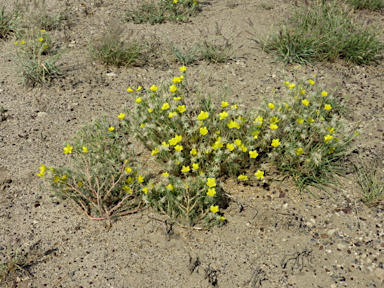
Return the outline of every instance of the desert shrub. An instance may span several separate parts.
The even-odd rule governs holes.
[[[19,22],[20,11],[16,9],[9,13],[5,13],[5,7],[3,7],[0,11],[0,39],[4,39],[10,36],[11,34],[15,33],[18,26]]]
[[[384,44],[379,40],[381,32],[379,28],[360,23],[353,18],[349,9],[341,6],[337,1],[329,2],[323,2],[315,4],[304,4],[295,10],[287,22],[278,29],[272,36],[265,39],[260,39],[261,46],[266,51],[275,55],[277,60],[287,63],[295,63],[306,64],[316,61],[333,61],[339,58],[351,63],[360,64],[368,64],[376,62],[381,57],[384,50]],[[253,28],[253,22],[249,23]]]
[[[126,21],[131,21],[137,24],[144,23],[156,24],[157,23],[162,23],[168,20],[178,22],[184,21],[200,10],[200,6],[196,0],[161,0],[157,3],[149,2],[143,2],[137,9],[131,10],[126,13]]]
[[[73,201],[83,213],[93,220],[107,220],[110,226],[111,219],[138,211],[141,204],[142,183],[145,183],[144,177],[138,173],[138,164],[135,160],[132,150],[127,149],[128,142],[120,133],[119,126],[109,126],[106,121],[96,121],[81,128],[72,142],[64,147],[64,154],[71,158],[71,164],[62,168],[48,168],[42,164],[38,176],[43,177],[50,190],[59,197]],[[119,119],[123,119],[125,115],[121,114]]]
[[[21,75],[23,83],[27,86],[33,87],[37,85],[48,85],[53,79],[58,77],[62,72],[56,64],[56,63],[62,52],[52,50],[52,42],[48,34],[45,30],[41,30],[36,33],[32,33],[23,40],[14,42],[16,49],[16,58],[12,60],[15,62],[17,72]]]

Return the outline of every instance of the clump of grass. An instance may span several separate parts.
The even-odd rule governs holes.
[[[32,29],[37,29],[35,28],[42,29],[48,31],[54,30],[58,28],[62,23],[65,17],[61,12],[55,15],[51,15],[47,10],[46,0],[33,0],[32,3],[28,3],[28,4],[24,2],[23,6],[25,7],[26,12],[25,16],[26,20],[25,22],[26,26]]]
[[[322,1],[322,3],[303,5],[296,9],[285,25],[279,28],[278,32],[265,39],[260,39],[261,46],[267,52],[274,54],[278,61],[282,61],[286,63],[292,63],[307,64],[316,61],[334,61],[337,59],[343,59],[348,62],[358,64],[369,64],[377,62],[382,56],[384,49],[384,44],[379,40],[381,34],[380,29],[368,25],[368,23],[362,24],[355,21],[349,13],[350,11],[346,8],[340,7],[337,1],[329,2]],[[252,21],[250,24],[253,27]]]
[[[116,22],[112,22],[112,24],[108,26],[107,30],[102,36],[98,44],[92,43],[90,46],[90,54],[104,64],[116,66],[118,67],[123,66],[131,66],[139,63],[142,59],[143,54],[144,46],[140,41],[136,39],[132,30],[128,36],[128,40],[121,40],[121,36],[125,29]]]
[[[5,7],[3,7],[0,12],[0,39],[4,39],[15,33],[18,26],[19,25],[19,21],[20,11],[16,9],[9,13],[5,13]]]
[[[21,75],[23,83],[29,87],[34,87],[38,85],[47,85],[61,74],[61,69],[56,65],[57,59],[61,56],[61,52],[52,52],[52,42],[48,34],[45,30],[41,30],[37,33],[32,33],[31,36],[19,41],[14,42],[16,49],[16,57],[14,61],[17,67],[16,69]]]
[[[196,0],[161,0],[157,3],[149,2],[143,2],[137,9],[131,10],[126,13],[126,21],[131,21],[137,24],[145,23],[149,23],[152,25],[158,23],[162,23],[169,20],[171,21],[180,22],[188,20],[189,18],[200,10],[200,6]]]
[[[365,9],[373,11],[375,11],[379,10],[384,7],[384,2],[381,0],[348,0],[349,4],[350,4],[356,9]]]
[[[384,196],[384,180],[383,176],[379,177],[378,170],[380,166],[378,157],[372,164],[365,164],[361,161],[360,165],[354,165],[357,176],[357,181],[360,186],[362,190],[362,201],[368,206],[374,206],[378,205]]]
[[[64,153],[73,160],[70,166],[63,168],[48,168],[44,165],[40,166],[40,171],[37,175],[44,178],[50,190],[59,197],[73,201],[90,220],[106,220],[109,227],[112,219],[138,211],[141,205],[140,195],[145,183],[144,177],[138,173],[138,164],[135,160],[132,152],[127,149],[128,144],[122,136],[120,126],[111,126],[105,121],[95,121],[79,130],[72,143],[63,148]],[[124,119],[125,115],[120,113],[119,119]]]
[[[194,46],[189,49],[186,49],[178,48],[172,44],[171,47],[175,60],[179,63],[183,65],[188,65],[194,62],[199,55],[199,46],[200,45],[196,44]]]
[[[215,40],[210,41],[208,40],[204,40],[200,46],[201,55],[204,60],[214,63],[224,63],[228,61],[234,53],[233,48],[233,43],[228,39],[223,38],[223,40],[221,44],[219,41]]]

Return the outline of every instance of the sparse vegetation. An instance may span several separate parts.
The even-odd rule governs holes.
[[[384,7],[384,2],[381,0],[348,0],[349,3],[356,9],[366,9],[370,10],[375,11],[379,10]]]
[[[6,7],[2,7],[0,11],[0,39],[4,39],[15,33],[17,28],[18,28],[19,22],[20,11],[16,9],[9,13],[6,13],[5,8]]]

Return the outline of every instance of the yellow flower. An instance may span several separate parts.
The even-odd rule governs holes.
[[[174,77],[172,81],[174,83],[180,83],[182,80],[182,78],[180,77]]]
[[[155,155],[159,153],[159,149],[158,148],[154,148],[156,149],[152,150],[151,155]]]
[[[168,117],[171,118],[172,118],[177,115],[177,112],[170,112]]]
[[[162,142],[161,146],[162,145],[164,147],[169,147],[169,144],[165,143],[167,142]],[[172,139],[171,138],[171,140],[172,140]]]
[[[316,82],[311,79],[309,79],[308,82],[309,84],[314,85],[315,83]]]
[[[295,86],[295,84],[293,83],[289,85],[289,89],[291,89],[292,90]]]
[[[217,141],[212,145],[212,149],[215,150],[223,147],[223,143],[218,140],[219,141]]]
[[[247,175],[242,174],[238,176],[239,181],[240,180],[244,180],[245,181],[249,180]]]
[[[190,171],[190,167],[188,166],[183,166],[181,170],[181,172],[186,173]]]
[[[166,189],[173,191],[174,190],[174,186],[172,184],[168,184],[170,185],[166,186]]]
[[[193,4],[196,5],[198,4],[198,1],[197,0],[193,0]]]
[[[274,130],[278,129],[278,125],[272,123],[269,127],[270,129]]]
[[[257,172],[253,175],[255,175],[257,179],[263,179],[264,177],[264,171],[257,170]]]
[[[21,42],[20,40],[20,44],[23,45],[26,43],[23,39]]]
[[[312,117],[308,117],[307,120],[309,123],[313,123],[315,121]]]
[[[53,177],[55,178],[52,180],[55,184],[56,183],[60,182],[60,179],[61,181],[60,177],[57,175]]]
[[[73,149],[73,146],[70,146],[68,143],[67,146],[63,148],[64,152],[64,154],[71,154]]]
[[[270,109],[274,109],[275,107],[276,106],[272,103],[269,103],[268,106]]]
[[[227,126],[231,129],[233,128],[240,129],[240,125],[235,121],[231,120],[232,121],[228,122]]]
[[[143,102],[142,101],[141,97],[137,97],[139,98],[136,98],[135,102],[139,104],[139,103]]]
[[[224,111],[221,113],[219,113],[220,118],[218,119],[222,120],[225,119],[228,115],[228,113]]]
[[[360,135],[361,134],[357,131],[354,131],[355,136],[359,137]]]
[[[130,177],[128,177],[128,179],[126,181],[127,184],[132,184],[134,180],[134,178]]]
[[[182,76],[178,77],[182,80],[184,79],[184,75],[180,75]]]
[[[44,34],[46,31],[47,30],[42,30],[44,29],[40,30],[40,32]]]
[[[182,97],[180,96],[178,97],[173,97],[173,100],[178,101],[182,99]]]
[[[222,216],[221,215],[220,220],[221,222],[226,220],[226,218]],[[197,0],[193,0],[195,1]]]
[[[300,92],[300,94],[304,95],[306,92],[306,90],[301,89]]]
[[[132,168],[128,167],[126,167],[125,170],[126,173],[131,173],[132,172]]]
[[[209,132],[208,131],[207,127],[204,127],[200,128],[200,134],[204,136],[205,135]]]
[[[297,121],[297,123],[302,124],[304,123],[304,119],[300,118],[298,118]]]
[[[199,164],[198,163],[194,163],[193,162],[192,167],[194,170],[198,170],[199,168]]]
[[[88,153],[89,151],[87,147],[83,146],[82,149],[83,149],[82,152],[84,153]]]
[[[303,154],[303,149],[301,148],[297,148],[296,151],[296,155],[298,156],[302,154]]]
[[[169,87],[169,91],[173,93],[177,92],[178,89],[174,84]]]
[[[219,207],[217,206],[211,206],[210,209],[211,212],[215,214],[215,213],[219,212]]]
[[[16,40],[14,43],[14,45],[18,45],[19,44]]]
[[[279,122],[278,118],[275,116],[271,118],[270,121],[271,123],[275,124]]]
[[[277,147],[281,144],[279,139],[273,139],[271,145],[271,146],[276,147]]]
[[[258,155],[257,151],[249,151],[250,158],[257,158],[257,157],[259,154]]]
[[[150,113],[154,112],[153,111],[153,109],[148,109],[147,111]]]
[[[233,151],[235,148],[233,144],[227,144],[226,147],[229,151]]]
[[[330,128],[328,129],[329,133],[333,134],[335,131],[335,129],[334,128]]]
[[[180,73],[181,72],[184,72],[188,69],[184,66],[183,66],[179,68]]]
[[[327,143],[329,143],[330,140],[332,140],[333,136],[332,136],[328,134],[329,135],[324,136],[324,141]]]
[[[140,125],[140,128],[145,128],[145,124],[144,123]]]
[[[131,93],[135,91],[130,87],[126,89],[128,90],[127,91]]]
[[[180,105],[182,106],[178,106],[177,109],[179,113],[182,113],[186,111],[185,105]]]
[[[284,85],[288,86],[290,84],[289,81],[285,81],[284,84]]]
[[[68,176],[67,175],[63,175],[61,178],[62,180],[66,180]]]
[[[161,176],[165,177],[169,177],[169,173],[167,172],[165,172],[161,174],[163,175]]]
[[[239,109],[237,108],[239,107],[235,104],[236,105],[232,105],[231,108],[233,110]]]
[[[335,149],[335,147],[331,147],[331,149],[330,147],[328,153],[330,154],[334,153]]]
[[[258,134],[260,134],[260,132],[261,131],[257,130],[253,132],[252,133],[253,137],[254,135],[254,139],[258,139]]]
[[[328,96],[328,93],[326,91],[322,91],[321,93],[322,97],[324,97]]]
[[[215,188],[209,188],[207,193],[206,193],[208,196],[215,197],[213,196],[217,193],[216,192]]]
[[[211,188],[216,186],[215,178],[208,178],[207,181],[206,185],[207,183],[207,187],[208,186]]]
[[[196,149],[192,149],[190,152],[190,154],[194,156],[197,155],[197,150]]]
[[[182,151],[183,150],[183,146],[179,145],[176,145],[175,148],[176,151]]]
[[[225,108],[226,107],[230,104],[229,103],[225,101],[222,101],[221,103],[221,107]]]
[[[302,104],[306,106],[308,106],[310,102],[306,99],[304,99],[303,101],[302,99]]]
[[[178,0],[173,0],[173,3],[176,4],[178,3]]]
[[[117,117],[122,120],[125,118],[126,114],[124,113],[120,113]]]
[[[254,123],[258,125],[258,127],[261,127],[263,122],[263,117],[259,116],[255,119]]]
[[[146,194],[148,193],[148,188],[146,187],[141,190]]]
[[[115,129],[115,127],[111,126],[107,129],[111,132],[113,132]]]
[[[168,103],[164,103],[162,106],[161,110],[166,110],[170,108],[170,105]]]
[[[209,117],[209,113],[207,112],[201,111],[197,118],[199,120],[203,120],[208,118]]]
[[[144,181],[144,177],[140,175],[138,175],[137,179],[139,183],[143,183]]]
[[[233,142],[239,147],[243,146],[242,145],[242,141],[239,139],[237,139]]]
[[[125,185],[121,188],[125,191],[125,192],[131,194],[132,192],[132,190],[129,186]]]
[[[78,181],[77,185],[80,187],[84,186],[83,185],[83,182],[82,181]]]
[[[142,89],[142,87],[140,86],[135,90],[137,91],[141,91]]]
[[[332,109],[331,105],[327,104],[325,104],[324,109],[328,111]]]
[[[154,92],[158,90],[158,87],[154,85],[152,85],[149,89]]]
[[[247,152],[248,148],[243,145],[241,145],[241,147],[239,148],[241,148],[243,152]]]
[[[44,38],[40,37],[38,38],[39,42],[45,41],[44,40]]]

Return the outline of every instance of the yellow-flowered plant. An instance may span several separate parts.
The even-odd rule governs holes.
[[[138,173],[138,163],[134,160],[133,153],[127,149],[127,141],[117,140],[120,126],[115,128],[112,135],[108,128],[112,126],[100,121],[95,122],[85,126],[80,129],[71,144],[67,144],[63,149],[62,153],[72,162],[70,166],[62,168],[48,168],[42,164],[38,176],[43,178],[49,189],[61,198],[69,199],[78,205],[81,211],[92,220],[106,220],[110,226],[111,219],[138,211],[142,201],[142,194],[146,194],[152,189],[145,176]]]

